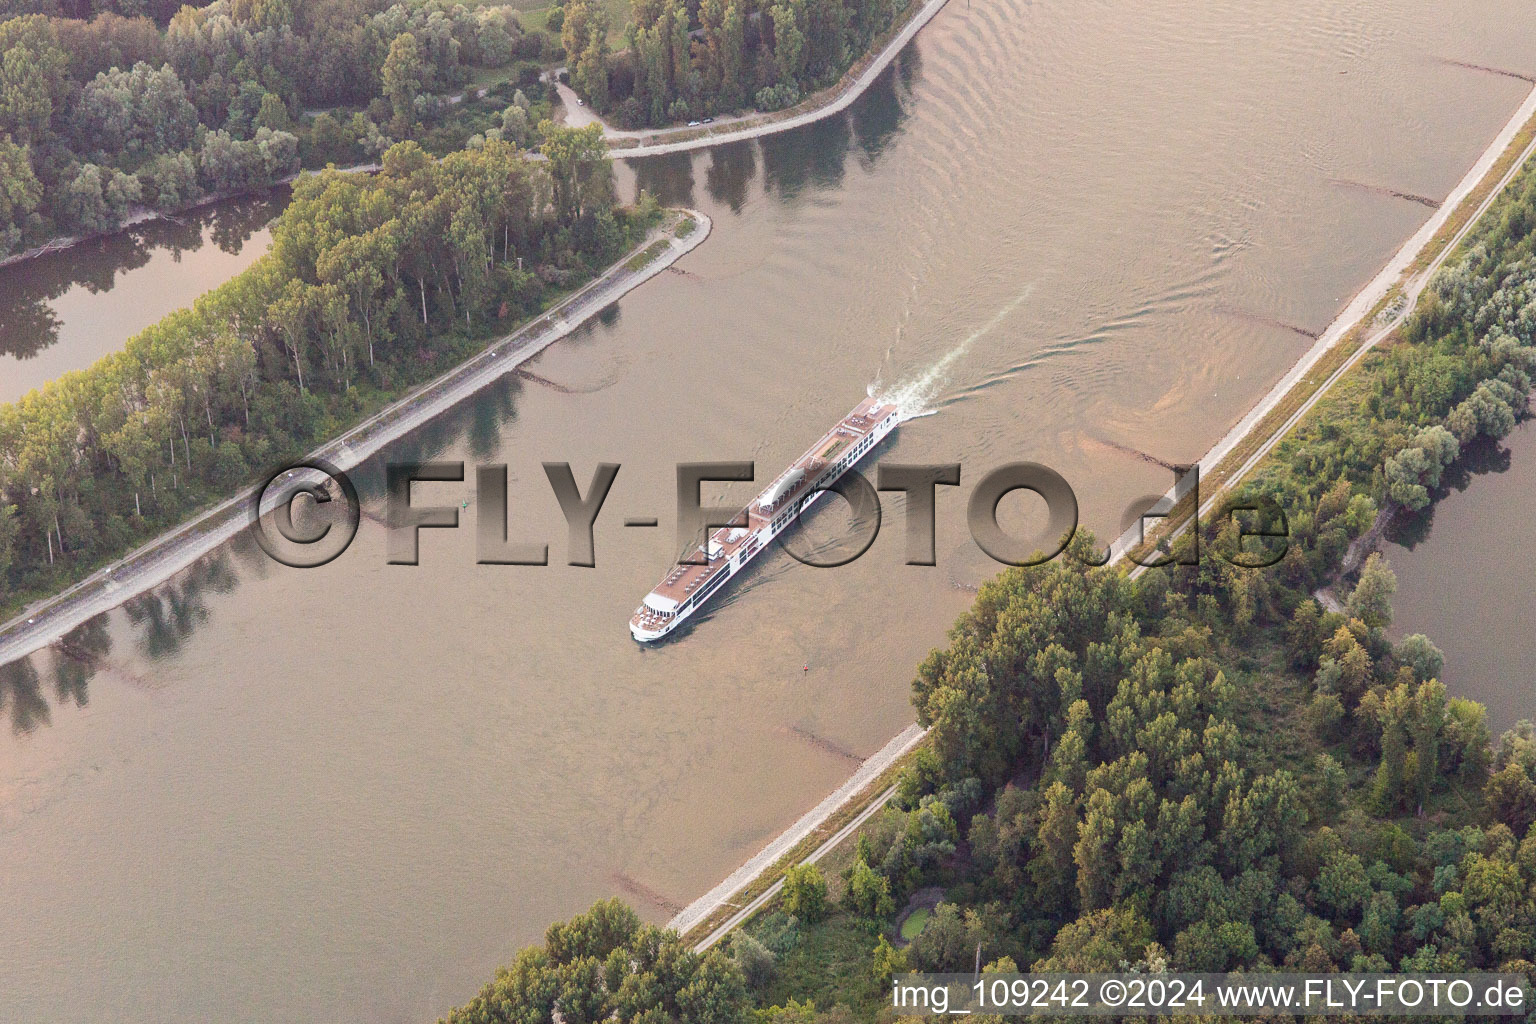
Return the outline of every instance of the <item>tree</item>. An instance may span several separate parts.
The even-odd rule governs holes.
[[[745,13],[743,9],[743,0],[726,0],[721,28],[720,107],[728,109],[736,107],[744,101],[745,93],[744,69],[745,37]]]
[[[570,963],[586,958],[603,960],[614,950],[626,946],[635,938],[641,928],[639,918],[632,909],[616,898],[596,902],[587,913],[550,926],[545,933],[545,947],[554,963]]]
[[[704,47],[699,69],[701,87],[706,107],[711,110],[720,109],[724,99],[724,79],[726,60],[725,24],[727,0],[701,0],[699,11]]]
[[[329,113],[322,113],[313,118],[308,135],[308,147],[306,151],[306,162],[312,160],[319,163],[339,163],[348,162],[350,148],[354,140],[350,139],[347,132],[339,122]]]
[[[360,150],[367,156],[379,158],[395,144],[390,138],[381,134],[377,125],[362,112],[356,112],[349,123],[348,130]]]
[[[1336,918],[1343,918],[1359,910],[1369,897],[1371,889],[1363,863],[1357,855],[1340,851],[1330,855],[1317,877],[1315,885],[1319,899],[1324,908],[1330,910]]]
[[[786,870],[783,889],[784,895],[783,904],[786,913],[809,923],[815,923],[826,915],[828,908],[827,884],[823,875],[815,864],[805,863],[792,866]]]
[[[1440,775],[1440,744],[1445,725],[1447,701],[1445,687],[1436,679],[1430,679],[1420,684],[1415,697],[1412,734],[1417,772],[1415,783],[1418,814],[1423,814],[1424,805]]]
[[[16,517],[16,505],[0,505],[0,578],[4,577],[11,565],[14,557],[14,544],[20,525]],[[4,479],[0,476],[0,495],[4,494]]]
[[[1400,912],[1396,897],[1390,892],[1375,892],[1367,900],[1359,929],[1359,935],[1366,949],[1374,953],[1391,954],[1394,950]]]
[[[188,152],[158,156],[144,165],[136,173],[144,202],[163,212],[170,212],[178,209],[198,198],[201,194],[195,161]]]
[[[506,8],[482,8],[476,39],[479,51],[478,63],[488,67],[499,67],[510,62],[513,56],[513,32],[519,28],[516,21],[502,15]]]
[[[1060,929],[1052,942],[1050,955],[1034,964],[1033,971],[1091,972],[1116,970],[1123,963],[1136,961],[1148,953],[1154,936],[1150,923],[1132,907],[1122,907],[1087,912]]]
[[[255,121],[267,91],[258,81],[246,80],[241,83],[230,100],[222,128],[237,139],[248,139],[253,135],[256,128]]]
[[[1488,779],[1485,789],[1485,798],[1493,815],[1507,826],[1516,834],[1524,834],[1536,820],[1536,783],[1525,766],[1512,760]]]
[[[1309,598],[1298,602],[1291,621],[1286,626],[1287,648],[1293,664],[1301,669],[1316,667],[1319,650],[1325,637],[1321,623],[1321,611],[1316,601]]]
[[[1459,453],[1460,445],[1455,436],[1443,426],[1435,425],[1421,430],[1412,442],[1387,460],[1384,467],[1389,497],[1411,511],[1417,511],[1429,505],[1429,492],[1439,486],[1444,469],[1453,462]]]
[[[1318,693],[1336,693],[1343,703],[1351,707],[1359,702],[1371,680],[1372,666],[1370,656],[1355,634],[1356,628],[1364,634],[1365,626],[1358,620],[1351,620],[1339,626],[1324,645],[1324,654],[1319,660],[1319,668],[1316,678]]]
[[[273,93],[269,92],[263,97],[254,122],[258,128],[267,128],[275,131],[288,129],[291,125],[287,107],[279,96]]]
[[[773,55],[778,74],[778,84],[786,86],[798,86],[805,59],[806,39],[802,24],[804,18],[805,0],[778,0],[769,10],[773,28]]]
[[[1077,796],[1063,783],[1058,781],[1047,788],[1037,836],[1036,852],[1029,865],[1029,872],[1037,888],[1042,907],[1053,912],[1070,911],[1076,890],[1074,883],[1075,874],[1074,849],[1078,836],[1080,817]]]
[[[693,974],[676,994],[675,1002],[680,1019],[701,1024],[737,1024],[744,1017],[748,1003],[745,983],[740,970],[735,963],[718,950],[712,950],[701,956],[695,955]],[[660,1015],[653,1014],[652,1020]]]
[[[1386,560],[1378,553],[1372,553],[1367,559],[1362,569],[1360,578],[1348,601],[1348,613],[1372,628],[1384,628],[1390,625],[1392,617],[1391,599],[1396,590],[1397,580]]]
[[[943,766],[931,747],[924,746],[918,748],[908,760],[897,779],[897,799],[901,807],[915,810],[924,796],[934,793],[942,783]]]
[[[111,172],[93,164],[85,164],[68,187],[66,210],[69,222],[80,232],[91,234],[106,231],[113,225],[110,219],[103,185],[110,180]]]
[[[739,930],[732,934],[730,946],[732,956],[739,968],[748,986],[754,989],[760,989],[771,981],[776,965],[774,954],[755,938],[744,930]]]
[[[1381,729],[1381,758],[1375,779],[1373,797],[1381,813],[1389,813],[1399,807],[1403,798],[1407,759],[1408,736],[1413,713],[1411,698],[1407,686],[1403,685],[1388,692],[1378,712]]]
[[[670,77],[671,91],[680,107],[677,117],[684,120],[699,107],[699,92],[697,78],[691,60],[690,17],[688,4],[681,0],[673,0],[667,10],[667,23],[669,30],[669,47],[671,60]]]
[[[1090,794],[1085,817],[1079,828],[1077,841],[1073,849],[1073,859],[1076,866],[1077,888],[1080,904],[1086,911],[1110,906],[1115,890],[1115,882],[1120,866],[1120,859],[1116,850],[1118,827],[1115,814],[1115,799],[1107,789],[1097,788]]]
[[[938,972],[958,970],[972,962],[977,943],[982,938],[974,910],[963,910],[955,903],[941,902],[934,909],[930,918],[908,948],[909,958],[913,965],[924,970]]]
[[[383,304],[384,277],[383,269],[394,264],[398,255],[398,241],[384,225],[365,234],[346,237],[320,255],[316,262],[316,274],[322,283],[335,285],[347,294],[352,312],[362,323],[370,367],[375,364],[375,322]]]
[[[1230,966],[1247,964],[1257,955],[1258,949],[1253,927],[1247,922],[1230,921],[1214,923],[1202,920],[1176,935],[1174,946],[1174,961],[1186,970],[1214,972],[1226,971]]]
[[[415,102],[421,90],[426,69],[416,37],[409,31],[394,38],[380,72],[384,96],[389,100],[393,114],[391,129],[398,135],[408,133],[416,122]]]
[[[675,933],[639,924],[632,911],[616,901],[602,901],[588,914],[552,926],[545,945],[526,949],[469,1003],[450,1012],[443,1024],[488,1024],[494,1022],[533,1024],[558,1019],[575,1024],[598,1024],[611,1018],[627,1021],[683,1020],[703,1024],[735,1024],[744,1018],[748,1003],[743,975],[735,961],[716,949],[700,955],[684,945]]]
[[[8,137],[0,136],[0,259],[17,247],[30,216],[37,207],[41,197],[41,187],[32,167],[29,147],[15,145]]]
[[[582,128],[567,128],[546,120],[538,125],[542,140],[541,151],[549,160],[550,175],[555,189],[555,207],[562,219],[573,220],[607,207],[611,203],[612,185],[609,159],[601,125],[592,124]]]
[[[1482,705],[1465,698],[1452,698],[1446,706],[1445,743],[1451,757],[1448,767],[1453,768],[1459,780],[1477,785],[1486,779],[1491,754],[1489,732],[1486,721],[1486,710]]]
[[[606,110],[609,104],[608,51],[605,28],[595,24],[591,29],[588,41],[576,65],[574,81],[595,109],[601,111]]]
[[[108,225],[114,228],[122,224],[142,198],[141,187],[137,178],[118,170],[114,170],[104,177],[103,198],[106,209]]]
[[[75,119],[75,132],[78,146],[103,160],[142,159],[176,152],[193,145],[199,121],[197,112],[174,70],[168,64],[157,69],[141,62],[128,71],[113,68],[97,75],[82,91]]]
[[[879,938],[872,956],[872,972],[874,977],[882,986],[888,983],[894,975],[904,973],[908,970],[908,960],[906,950],[894,948],[883,933]]]
[[[1336,817],[1342,809],[1344,798],[1348,784],[1348,777],[1342,764],[1329,754],[1324,753],[1317,755],[1316,766],[1319,779],[1316,801],[1317,810],[1324,820],[1331,820]]]
[[[1516,417],[1516,408],[1523,409],[1525,405],[1525,396],[1505,381],[1492,379],[1482,381],[1473,393],[1447,416],[1446,426],[1460,443],[1465,444],[1480,436],[1495,439],[1503,438],[1513,429]]]
[[[34,140],[41,140],[47,132],[57,102],[63,97],[68,58],[60,48],[48,20],[40,15],[29,15],[0,22],[0,135],[9,135],[17,143],[25,145]]]
[[[1399,663],[1410,667],[1417,681],[1422,682],[1439,677],[1443,668],[1444,660],[1442,652],[1423,634],[1414,634],[1405,638],[1395,649],[1394,653]]]
[[[852,911],[865,917],[880,918],[888,917],[894,909],[889,880],[872,869],[861,857],[855,863],[849,876],[845,902]]]
[[[502,116],[502,134],[504,139],[517,146],[525,146],[528,140],[530,128],[528,117],[527,107],[515,103],[504,110]]]
[[[1317,736],[1325,742],[1334,742],[1338,737],[1340,728],[1345,718],[1345,710],[1342,702],[1336,693],[1328,692],[1319,692],[1314,695],[1307,709],[1308,720]]]
[[[571,85],[598,111],[606,110],[608,105],[608,49],[607,36],[609,28],[607,10],[601,0],[573,0],[565,6],[559,29],[571,72]]]
[[[310,334],[310,321],[315,307],[311,290],[299,280],[290,280],[282,291],[267,308],[267,321],[273,325],[292,359],[297,383],[301,392],[305,389],[304,374],[305,351]]]

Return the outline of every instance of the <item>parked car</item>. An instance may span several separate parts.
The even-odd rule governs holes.
[[[687,127],[694,127],[699,126],[701,122],[697,120],[692,120],[687,123]]]
[[[704,124],[708,124],[714,122],[714,118],[711,116],[702,119],[700,123]]]

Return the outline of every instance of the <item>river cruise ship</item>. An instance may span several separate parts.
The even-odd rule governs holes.
[[[891,432],[903,418],[897,405],[869,397],[857,406],[750,503],[733,521],[734,525],[716,529],[695,552],[694,564],[680,561],[646,597],[631,619],[630,630],[636,641],[651,642],[668,635],[706,603],[777,536],[789,527],[815,498]]]

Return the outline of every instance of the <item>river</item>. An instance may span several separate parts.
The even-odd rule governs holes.
[[[509,464],[513,537],[550,542],[550,568],[477,567],[471,528],[423,532],[420,567],[389,566],[374,517],[345,555],[321,570],[279,569],[242,538],[165,587],[87,625],[66,644],[0,672],[10,732],[0,743],[0,985],[19,1020],[426,1021],[461,1001],[551,921],[615,893],[658,921],[726,875],[910,721],[911,672],[994,569],[964,534],[964,488],[940,493],[937,567],[903,566],[900,503],[887,498],[887,529],[866,557],[840,570],[815,570],[769,554],[674,643],[639,649],[625,621],[672,557],[674,463],[702,459],[755,459],[761,486],[876,385],[929,399],[937,414],[905,424],[877,458],[962,462],[967,486],[1000,463],[1029,458],[1055,467],[1075,486],[1086,524],[1107,535],[1133,501],[1168,487],[1168,472],[1146,460],[1192,461],[1248,409],[1429,213],[1380,189],[1443,197],[1527,94],[1527,81],[1449,64],[1455,60],[1531,73],[1536,27],[1517,0],[1088,3],[954,0],[848,114],[781,137],[619,166],[620,188],[702,208],[716,225],[705,245],[588,328],[395,448],[390,460],[427,456]],[[597,528],[597,568],[565,566],[565,530],[539,462],[569,461],[583,487],[599,460],[623,465]],[[417,500],[455,505],[474,496],[457,484],[418,485]],[[379,512],[379,466],[358,474],[371,514]],[[717,485],[705,498],[745,501],[753,485]],[[1004,516],[1025,524],[1038,510],[1009,498]],[[624,529],[623,517],[654,515],[660,530]]]

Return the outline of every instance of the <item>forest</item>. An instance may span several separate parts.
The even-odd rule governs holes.
[[[907,970],[970,971],[978,950],[989,971],[1510,971],[1536,976],[1536,727],[1524,720],[1493,741],[1483,706],[1459,696],[1430,637],[1392,637],[1393,571],[1377,553],[1347,572],[1349,551],[1386,521],[1425,515],[1459,462],[1496,443],[1524,416],[1536,366],[1535,169],[1527,169],[1496,202],[1398,335],[1356,367],[1238,489],[1229,506],[1281,510],[1290,525],[1289,541],[1249,569],[1217,556],[1151,570],[1134,579],[1121,568],[1095,567],[1094,538],[1079,534],[1067,559],[1007,571],[989,583],[915,675],[912,701],[930,736],[902,771],[895,800],[820,864],[790,868],[781,898],[729,938],[728,955],[747,993],[738,1018],[760,1024],[832,1024],[895,1019],[887,997],[890,975]],[[528,955],[558,975],[537,997],[498,978],[476,1001],[447,1015],[448,1024],[545,1020],[580,991],[582,1021],[636,1019],[605,980],[588,985],[551,955],[561,927]],[[1216,515],[1201,525],[1202,547],[1256,553],[1238,534],[1238,516]]]
[[[534,91],[546,36],[525,34],[510,6],[466,6],[431,0],[392,4],[382,0],[220,0],[202,7],[123,2],[87,4],[11,1],[0,8],[0,258],[56,238],[112,231],[140,211],[174,212],[204,197],[241,192],[291,177],[301,167],[374,161],[397,140],[424,139],[429,128],[457,111],[455,100],[479,68],[522,68],[523,85]],[[516,104],[508,81],[501,104],[479,133],[523,145],[538,142],[532,132],[540,113],[526,97]]]
[[[624,32],[624,50],[613,54],[608,41],[609,25],[604,0],[567,0],[550,22],[559,25],[572,85],[594,108],[625,128],[663,125],[745,108],[769,111],[792,107],[808,94],[834,83],[893,23],[906,4],[897,0],[776,0],[757,4],[746,0],[636,0]]]
[[[540,309],[636,245],[660,213],[647,195],[635,209],[615,208],[611,170],[599,128],[571,129],[541,123],[541,160],[534,161],[500,140],[436,160],[411,141],[386,150],[376,177],[328,171],[297,181],[291,205],[274,224],[272,249],[245,272],[129,340],[125,349],[0,408],[0,610],[11,612],[27,597],[49,593],[217,499],[228,497],[263,471],[312,448],[415,384],[462,361],[492,335]]]
[[[110,232],[146,213],[173,213],[206,198],[241,193],[289,179],[302,168],[372,164],[395,142],[413,140],[435,155],[499,140],[526,147],[539,143],[533,127],[550,112],[542,72],[564,60],[572,83],[594,108],[626,128],[679,122],[740,109],[779,110],[836,81],[889,30],[906,4],[893,0],[641,0],[633,4],[618,52],[613,51],[608,0],[573,0],[549,8],[543,31],[526,31],[512,5],[428,0],[222,0],[193,6],[130,0],[0,0],[0,259],[55,241]]]

